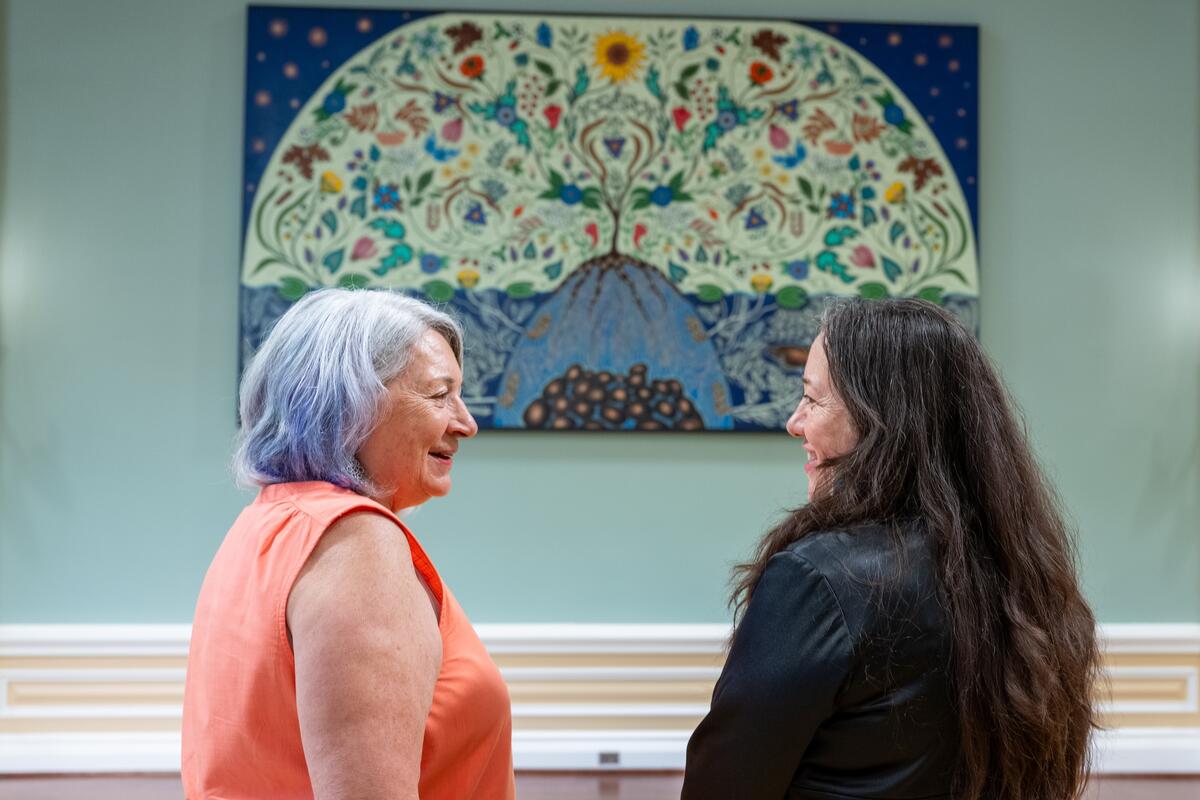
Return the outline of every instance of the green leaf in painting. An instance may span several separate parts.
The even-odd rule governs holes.
[[[875,282],[864,283],[859,285],[859,295],[867,299],[881,299],[889,296],[889,292],[887,288],[884,284]]]
[[[713,303],[721,300],[724,296],[724,292],[717,286],[710,284],[703,284],[697,288],[697,297],[701,302],[708,303]]]
[[[540,60],[536,60],[535,64],[538,70],[548,77],[554,77],[555,72],[552,66],[547,62]]]
[[[547,97],[554,95],[562,85],[561,80],[555,79],[550,81],[546,88],[545,93]]]
[[[682,82],[676,82],[673,86],[677,94],[685,101],[690,99],[690,92],[686,85]]]
[[[804,307],[808,301],[808,294],[804,289],[798,286],[787,286],[778,292],[776,296],[776,301],[779,306],[786,309],[798,309]]]
[[[350,207],[350,214],[357,216],[361,219],[365,219],[366,213],[366,196],[361,196],[354,200]]]
[[[544,267],[544,271],[548,278],[552,280],[556,279],[561,275],[563,267],[563,261],[558,261]]]
[[[366,288],[369,284],[369,278],[364,275],[356,273],[347,273],[340,278],[338,282],[338,287],[349,289],[361,289]]]
[[[811,200],[813,196],[813,191],[811,183],[803,177],[798,177],[798,183],[802,194],[807,198]]]
[[[433,170],[428,170],[419,177],[416,190],[419,193],[429,186],[433,178]]]
[[[534,292],[532,283],[528,282],[519,282],[511,284],[507,287],[506,291],[509,296],[514,299],[523,299],[533,296]]]
[[[439,280],[434,280],[423,285],[422,289],[430,300],[437,302],[446,302],[453,298],[454,292],[453,287],[445,281]]]
[[[940,305],[942,301],[944,291],[941,286],[931,286],[925,288],[918,292],[917,298],[924,300]]]
[[[673,282],[678,283],[682,281],[688,274],[688,270],[682,266],[674,262],[669,262],[669,270],[670,276]]]
[[[297,278],[288,276],[282,279],[279,285],[278,290],[281,296],[287,301],[292,302],[298,300],[306,294],[310,288],[307,283]]]
[[[901,222],[897,221],[892,224],[889,230],[889,238],[893,244],[905,231],[905,225]]]

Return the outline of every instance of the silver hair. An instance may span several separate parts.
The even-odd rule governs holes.
[[[241,427],[232,466],[237,484],[249,487],[296,481],[326,481],[368,496],[376,491],[355,456],[376,424],[388,382],[408,368],[414,343],[430,329],[445,337],[461,366],[463,333],[456,320],[418,300],[390,291],[323,289],[307,294],[282,315],[245,370],[240,385]]]

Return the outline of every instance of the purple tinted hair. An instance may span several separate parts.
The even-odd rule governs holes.
[[[241,486],[262,486],[276,483],[323,480],[368,496],[375,490],[355,456],[376,423],[387,382],[403,372],[408,365],[413,344],[428,331],[434,330],[447,340],[460,364],[462,359],[462,330],[454,319],[420,301],[389,291],[325,289],[308,293],[280,318],[243,373],[240,389],[241,428],[233,461],[234,476]]]

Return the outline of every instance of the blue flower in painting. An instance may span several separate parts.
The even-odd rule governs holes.
[[[689,51],[698,47],[700,42],[700,34],[695,26],[690,26],[683,32],[683,47],[685,51]]]
[[[486,215],[480,202],[474,202],[469,206],[467,214],[463,217],[465,221],[476,225],[481,225],[486,224]]]
[[[574,205],[580,203],[583,198],[583,193],[576,184],[565,184],[560,190],[559,196],[561,201],[565,204],[570,205]]]
[[[323,111],[328,115],[332,115],[338,113],[344,109],[346,104],[345,95],[340,91],[333,91],[325,97],[322,106]]]
[[[667,207],[672,201],[674,196],[671,188],[667,186],[659,185],[650,193],[649,198],[652,203],[660,207]]]
[[[765,219],[758,208],[752,208],[746,216],[745,221],[745,226],[746,230],[753,230],[761,228],[767,224]]]
[[[905,115],[903,109],[899,106],[893,103],[885,107],[883,114],[885,121],[894,126],[900,126],[905,120]]]
[[[383,210],[390,210],[396,208],[399,203],[399,194],[398,187],[394,184],[382,184],[376,188],[374,196],[374,202],[376,207]]]
[[[423,253],[420,259],[420,269],[427,274],[434,274],[443,268],[443,259],[431,253]]]
[[[793,99],[786,102],[782,103],[776,105],[776,111],[784,116],[791,121],[795,121],[798,119],[799,103],[798,99]]]
[[[540,46],[548,48],[552,46],[553,39],[551,27],[547,23],[543,22],[536,27],[536,41]]]
[[[731,130],[738,125],[738,116],[735,110],[727,109],[722,111],[717,115],[716,122],[717,126],[724,132]]]
[[[831,198],[829,212],[833,217],[842,218],[853,218],[855,211],[855,205],[852,195],[845,193],[834,193]]]
[[[495,119],[500,125],[507,128],[512,126],[517,119],[517,114],[515,108],[511,105],[504,104],[497,106],[495,113]]]
[[[451,108],[458,106],[458,98],[435,91],[433,109],[437,113],[442,113]]]
[[[793,260],[785,264],[785,270],[787,274],[796,279],[801,280],[807,278],[809,270],[809,265],[807,260]]]

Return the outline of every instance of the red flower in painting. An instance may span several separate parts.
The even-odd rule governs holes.
[[[484,60],[481,56],[473,55],[464,59],[460,65],[460,72],[466,77],[472,79],[477,79],[482,75],[485,65]]]
[[[675,125],[678,131],[682,132],[685,126],[692,116],[689,110],[683,107],[677,107],[673,110],[672,114]]]
[[[749,70],[749,77],[752,82],[759,85],[769,82],[773,77],[773,71],[765,62],[757,61],[751,64]]]
[[[306,179],[313,179],[313,163],[317,161],[328,161],[330,157],[329,153],[319,145],[310,145],[305,147],[294,145],[282,156],[282,164],[294,163],[298,172]]]

